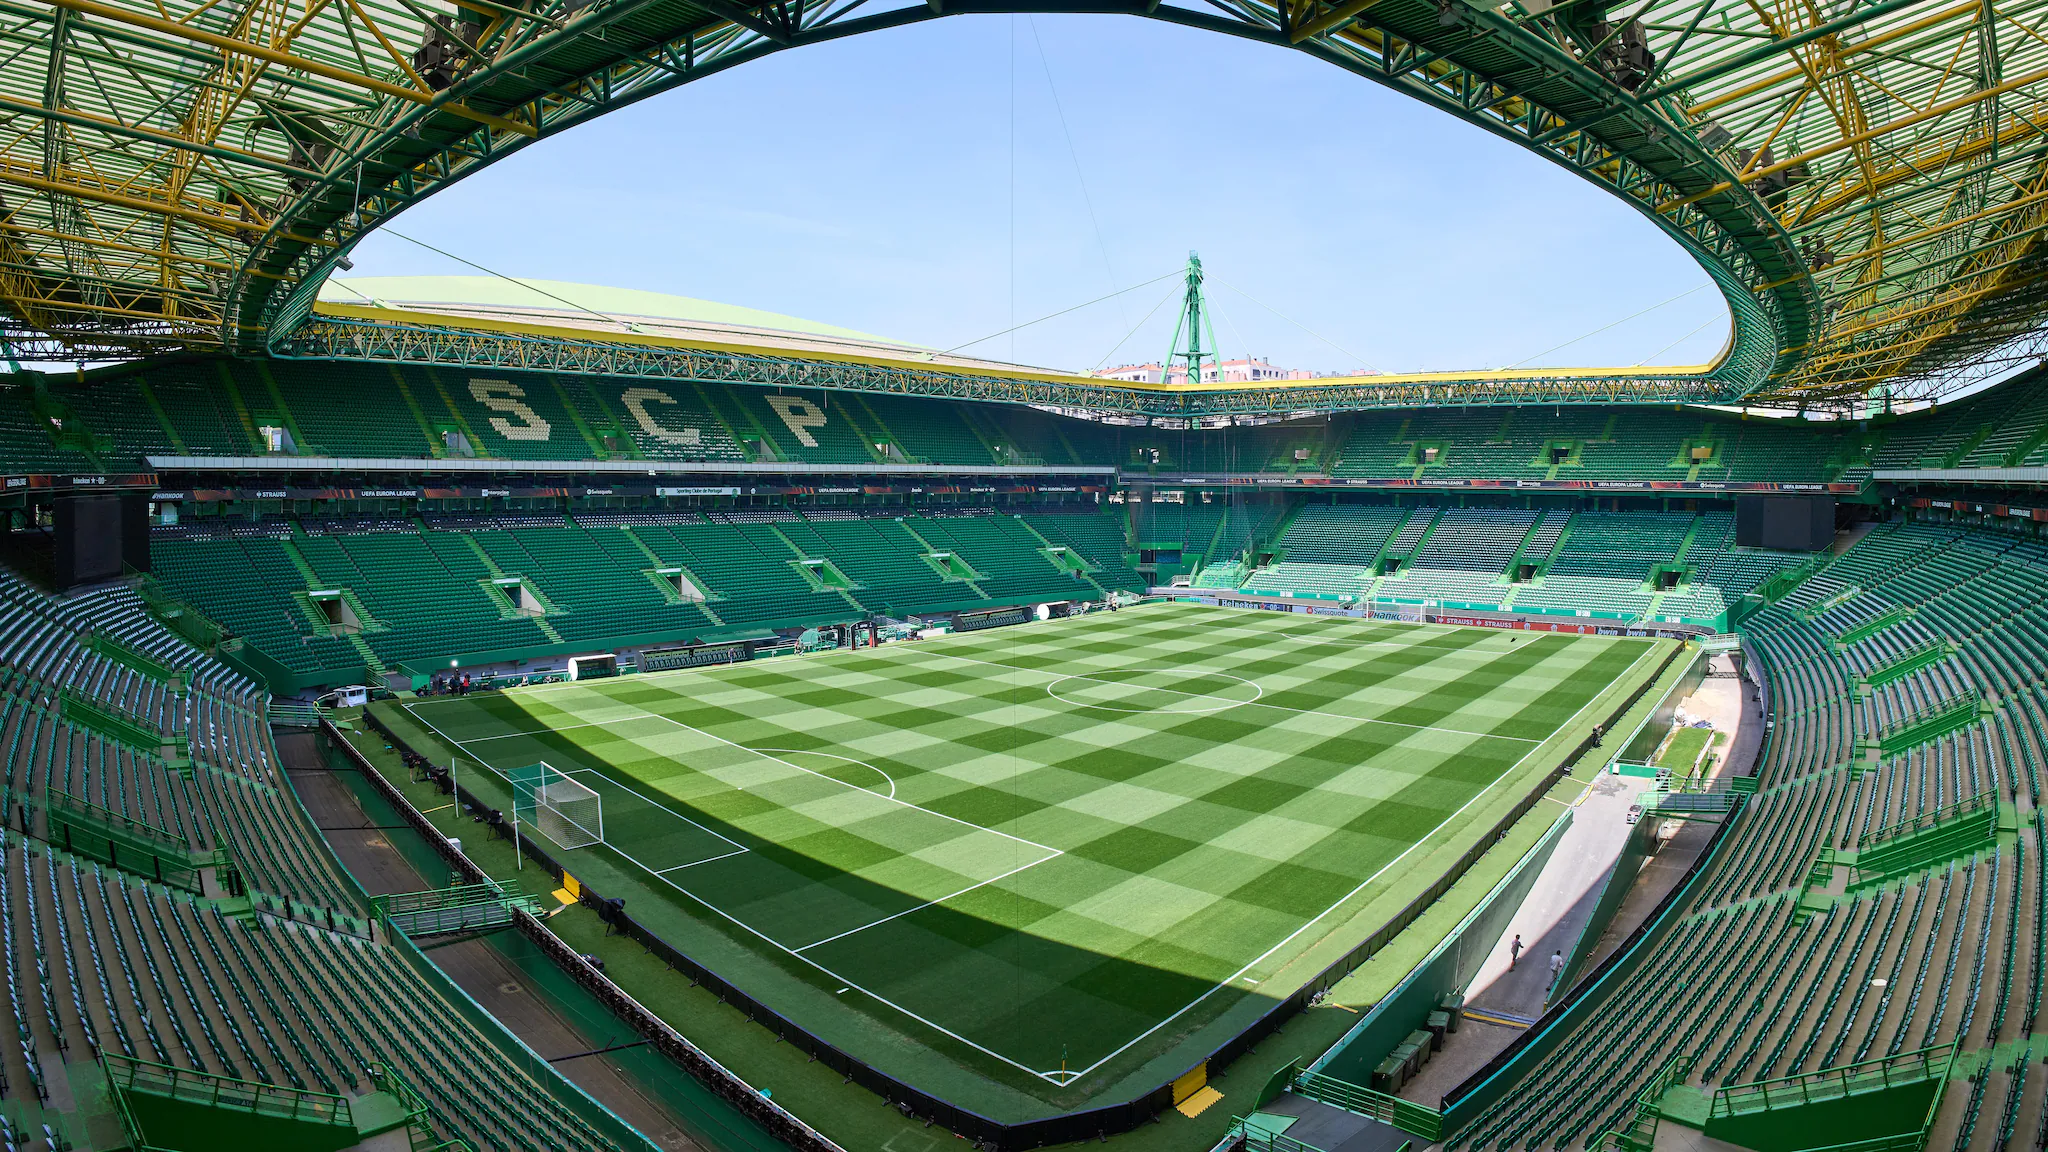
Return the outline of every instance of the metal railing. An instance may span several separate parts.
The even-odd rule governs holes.
[[[109,1084],[121,1092],[133,1092],[208,1106],[241,1110],[261,1115],[353,1128],[354,1122],[349,1097],[236,1079],[107,1053],[102,1054]]]
[[[1878,736],[1879,752],[1884,755],[1893,755],[1946,732],[1950,723],[1960,727],[1959,718],[1976,714],[1982,702],[1982,695],[1974,689],[1953,699],[1933,705],[1914,714]]]
[[[509,893],[496,881],[372,897],[373,914],[390,922],[395,928],[414,936],[475,931],[512,924],[516,910],[538,915],[540,908],[539,900],[522,893]]]
[[[1928,1132],[1924,1129],[1914,1131],[1809,1149],[1804,1152],[1923,1152],[1928,1141]]]
[[[1881,686],[1910,674],[1949,655],[1949,642],[1945,639],[1934,639],[1909,649],[1880,666],[1873,668],[1862,677],[1864,682],[1874,687]]]
[[[153,752],[172,737],[145,720],[113,706],[90,698],[70,688],[64,688],[61,694],[61,711],[64,719],[101,733],[140,749]]]
[[[1727,789],[1694,791],[1688,789],[1654,790],[1638,793],[1637,802],[1648,812],[1679,815],[1699,814],[1706,815],[1726,814],[1739,807],[1744,794]]]
[[[1304,1072],[1295,1082],[1294,1091],[1319,1102],[1360,1114],[1433,1142],[1442,1138],[1443,1113],[1423,1105],[1316,1072]]]
[[[59,789],[52,788],[46,793],[49,809],[73,817],[137,845],[162,850],[182,859],[194,851],[189,843],[166,830],[103,807]]]
[[[1712,1095],[1710,1119],[1841,1098],[1947,1077],[1960,1040],[1949,1043],[1816,1072],[1744,1084],[1723,1086]]]
[[[1978,793],[1937,809],[1920,812],[1868,833],[1859,842],[1859,847],[1873,846],[1911,834],[1931,829],[1953,820],[1958,820],[1971,815],[1994,812],[1998,804],[1998,793],[1990,791]]]
[[[164,683],[175,693],[181,693],[192,672],[189,666],[172,666],[153,655],[127,644],[119,638],[95,631],[84,634],[80,640],[86,647],[109,659],[126,666],[150,678]]]
[[[232,853],[225,847],[197,849],[172,833],[53,788],[46,794],[47,838],[52,845],[161,883],[204,894],[204,869],[218,869],[221,886],[231,892],[238,888]]]

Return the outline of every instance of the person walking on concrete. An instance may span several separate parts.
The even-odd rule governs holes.
[[[1510,946],[1510,971],[1515,970],[1520,954],[1524,947],[1520,934],[1516,934]]]
[[[1551,974],[1550,989],[1554,989],[1561,975],[1565,962],[1561,951],[1555,951],[1549,962],[1549,967]]]

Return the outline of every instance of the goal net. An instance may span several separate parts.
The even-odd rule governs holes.
[[[530,825],[564,849],[581,848],[604,842],[602,800],[595,791],[545,762],[511,770],[508,775],[513,788],[515,818]]]

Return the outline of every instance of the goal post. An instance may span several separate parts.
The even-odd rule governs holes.
[[[587,847],[604,842],[602,800],[597,792],[545,762],[508,770],[507,775],[514,791],[514,819],[529,824],[562,848],[569,849]]]

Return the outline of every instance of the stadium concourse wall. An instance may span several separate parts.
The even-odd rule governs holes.
[[[1645,862],[1656,851],[1658,830],[1664,821],[1655,819],[1639,819],[1630,829],[1619,855],[1603,880],[1592,910],[1566,952],[1566,964],[1557,977],[1557,983],[1567,990],[1574,986],[1590,961],[1602,936],[1612,924],[1633,888]]]
[[[796,1152],[844,1152],[836,1143],[795,1117],[698,1048],[610,980],[527,911],[513,909],[514,922],[521,935],[535,944],[558,969],[592,994],[655,1049]],[[321,733],[331,746],[341,751],[376,793],[406,820],[466,884],[496,883],[428,820],[328,719],[321,719]],[[561,883],[568,875],[543,846],[520,831],[518,840],[526,853]],[[457,994],[465,1012],[493,1019],[444,974],[441,979]],[[364,712],[365,723],[397,747],[404,747],[372,713]],[[427,968],[440,972],[408,940],[410,955]],[[605,912],[608,906],[588,892],[583,902]],[[482,808],[480,799],[459,788],[457,802],[465,800]],[[624,1124],[598,1103],[588,1101],[615,1124]],[[511,834],[502,820],[491,827],[496,835]]]
[[[1115,1103],[1022,1123],[1004,1123],[941,1098],[869,1065],[765,1004],[697,960],[624,910],[624,901],[611,899],[568,871],[552,852],[495,812],[493,801],[455,783],[457,800],[487,814],[494,834],[517,838],[528,855],[601,916],[611,930],[639,944],[673,970],[708,989],[775,1036],[905,1111],[996,1150],[1024,1149],[1105,1137],[1135,1129],[1178,1102],[1175,1085],[1217,1076],[1398,937],[1471,870],[1489,850],[1529,814],[1599,742],[1591,729],[1423,889],[1376,929],[1230,1039],[1155,1087]],[[1691,646],[1674,644],[1651,674],[1612,706],[1606,722],[1626,714],[1670,675],[1673,663]],[[402,753],[423,755],[373,707],[363,713],[365,724]],[[375,769],[357,757],[364,770],[375,776]]]

